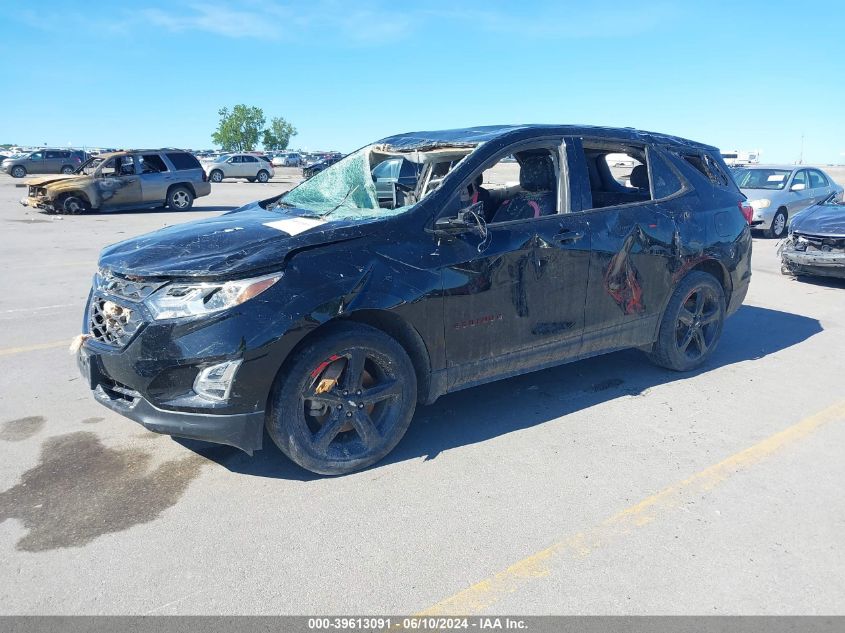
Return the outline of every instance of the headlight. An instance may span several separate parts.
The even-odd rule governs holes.
[[[165,286],[147,299],[146,304],[156,320],[209,314],[237,306],[267,290],[282,277],[281,272],[272,275],[235,281],[216,283],[176,283]]]
[[[748,203],[755,209],[763,209],[768,208],[771,204],[771,200],[767,199],[756,199],[758,200],[753,200]]]

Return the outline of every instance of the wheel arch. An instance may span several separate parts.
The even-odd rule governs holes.
[[[179,182],[170,185],[167,190],[166,194],[166,198],[169,198],[170,194],[173,189],[181,186],[187,188],[191,193],[194,198],[196,198],[196,192],[193,186],[190,182]]]
[[[66,191],[62,191],[55,196],[54,201],[53,199],[54,204],[58,203],[66,198],[70,196],[75,196],[80,198],[85,201],[89,208],[93,206],[90,198],[88,194],[83,190],[68,190]]]
[[[715,259],[706,259],[699,262],[694,266],[690,268],[680,281],[691,273],[697,271],[703,272],[711,275],[719,282],[722,287],[725,297],[725,304],[729,306],[732,289],[732,284],[730,274],[722,263]]]
[[[281,374],[302,347],[306,346],[314,339],[347,322],[358,323],[372,327],[386,334],[395,340],[407,353],[415,372],[417,380],[418,401],[424,404],[430,403],[431,393],[431,364],[429,352],[421,335],[411,324],[400,316],[389,310],[364,308],[334,318],[324,322],[311,330],[299,340],[286,356],[277,374]]]

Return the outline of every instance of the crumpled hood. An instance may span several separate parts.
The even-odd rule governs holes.
[[[370,233],[379,220],[361,221],[318,219],[302,216],[305,212],[299,209],[282,208],[271,211],[265,209],[256,201],[240,209],[212,218],[198,220],[168,227],[106,247],[100,255],[100,267],[123,274],[144,277],[236,277],[248,273],[281,268],[288,253],[300,248],[358,238]]]
[[[65,180],[72,179],[88,178],[88,176],[83,176],[72,174],[53,174],[29,179],[24,182],[25,185],[30,186],[40,186]]]
[[[800,212],[793,217],[790,227],[791,231],[815,235],[820,235],[839,238],[845,236],[845,204],[820,204],[808,208]]]

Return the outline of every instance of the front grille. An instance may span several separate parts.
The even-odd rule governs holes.
[[[142,322],[137,310],[98,296],[93,296],[89,312],[89,332],[95,340],[116,347],[124,347],[132,338],[138,330]]]
[[[804,251],[813,251],[830,252],[834,251],[845,250],[845,238],[834,238],[827,236],[795,232],[793,242],[795,250]]]

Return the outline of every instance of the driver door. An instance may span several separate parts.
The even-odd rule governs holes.
[[[101,208],[110,208],[126,206],[140,203],[142,198],[140,178],[134,155],[111,157],[101,168],[97,185],[101,199]]]
[[[31,154],[28,158],[25,167],[28,173],[38,174],[43,173],[48,173],[46,170],[46,166],[45,151],[39,151]]]
[[[557,363],[580,352],[589,267],[590,249],[589,226],[580,214],[560,213],[568,207],[567,184],[558,171],[557,213],[533,218],[488,223],[485,231],[473,229],[441,241],[437,252],[442,263],[447,371],[449,389],[481,383],[493,378]],[[456,213],[468,203],[460,202],[459,193],[446,214]],[[500,159],[515,151],[512,146],[500,155]],[[477,173],[466,182],[475,182]],[[558,145],[553,151],[563,155]]]

